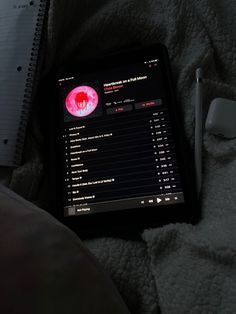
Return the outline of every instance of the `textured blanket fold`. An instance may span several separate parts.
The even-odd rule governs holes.
[[[106,238],[91,240],[85,243],[109,271],[130,309],[134,313],[179,313],[236,313],[236,139],[224,140],[205,134],[204,139],[204,162],[202,206],[203,218],[197,226],[178,224],[143,231],[143,242],[137,242]],[[174,79],[176,83],[179,109],[183,113],[185,130],[189,141],[193,146],[194,124],[194,71],[199,65],[203,66],[205,79],[204,114],[206,115],[210,101],[216,97],[236,99],[236,19],[236,2],[232,0],[144,0],[66,1],[51,1],[48,28],[48,47],[43,72],[46,76],[52,65],[56,66],[70,59],[76,61],[88,56],[92,57],[134,43],[148,44],[162,42],[168,47]],[[39,148],[34,144],[34,151],[26,159],[26,163],[14,172],[10,187],[33,201],[37,196],[38,186],[43,174],[42,162],[39,157]],[[31,127],[28,139],[28,150],[37,138],[42,139]],[[30,190],[28,185],[34,176],[34,187]]]

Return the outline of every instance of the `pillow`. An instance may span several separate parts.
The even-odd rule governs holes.
[[[56,220],[51,215],[23,199],[8,189],[0,185],[0,291],[1,298],[0,305],[0,313],[23,314],[41,314],[54,313],[58,314],[83,313],[89,314],[104,313],[112,314],[129,313],[122,299],[111,280],[92,255],[73,232]]]

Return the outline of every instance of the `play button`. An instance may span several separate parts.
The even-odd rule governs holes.
[[[163,200],[159,198],[158,198],[156,199],[158,204],[159,203]]]

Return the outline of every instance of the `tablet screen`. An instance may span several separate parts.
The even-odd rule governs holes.
[[[167,204],[184,203],[184,197],[175,144],[166,89],[165,89],[160,58],[156,57],[147,59],[117,67],[86,73],[78,73],[74,76],[59,78],[58,83],[59,87],[63,129],[62,136],[63,147],[64,187],[64,216],[71,216],[110,211],[118,211],[127,209],[156,207]]]

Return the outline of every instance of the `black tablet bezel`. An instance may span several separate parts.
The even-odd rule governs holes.
[[[57,217],[65,224],[82,236],[99,235],[112,235],[130,232],[141,231],[145,228],[159,226],[167,223],[184,222],[196,223],[199,218],[199,212],[196,193],[194,164],[192,154],[184,133],[183,126],[183,121],[181,121],[180,107],[177,105],[167,49],[163,44],[157,44],[149,47],[131,49],[109,55],[92,60],[85,60],[76,64],[72,63],[61,69],[58,75],[57,79],[74,76],[78,73],[82,74],[113,67],[132,63],[146,59],[158,57],[163,61],[161,62],[163,77],[166,84],[170,116],[170,119],[174,130],[173,134],[176,145],[177,158],[182,179],[185,204],[158,205],[158,207],[138,208],[120,211],[114,211],[69,217],[64,217],[62,193],[63,189],[62,166],[60,159],[57,158],[56,184],[57,188],[56,196],[57,202]],[[62,143],[61,141],[63,126],[61,117],[63,108],[58,108],[59,98],[56,97],[56,110],[59,109],[58,114],[57,123],[56,142],[55,150],[57,156],[63,156]]]

